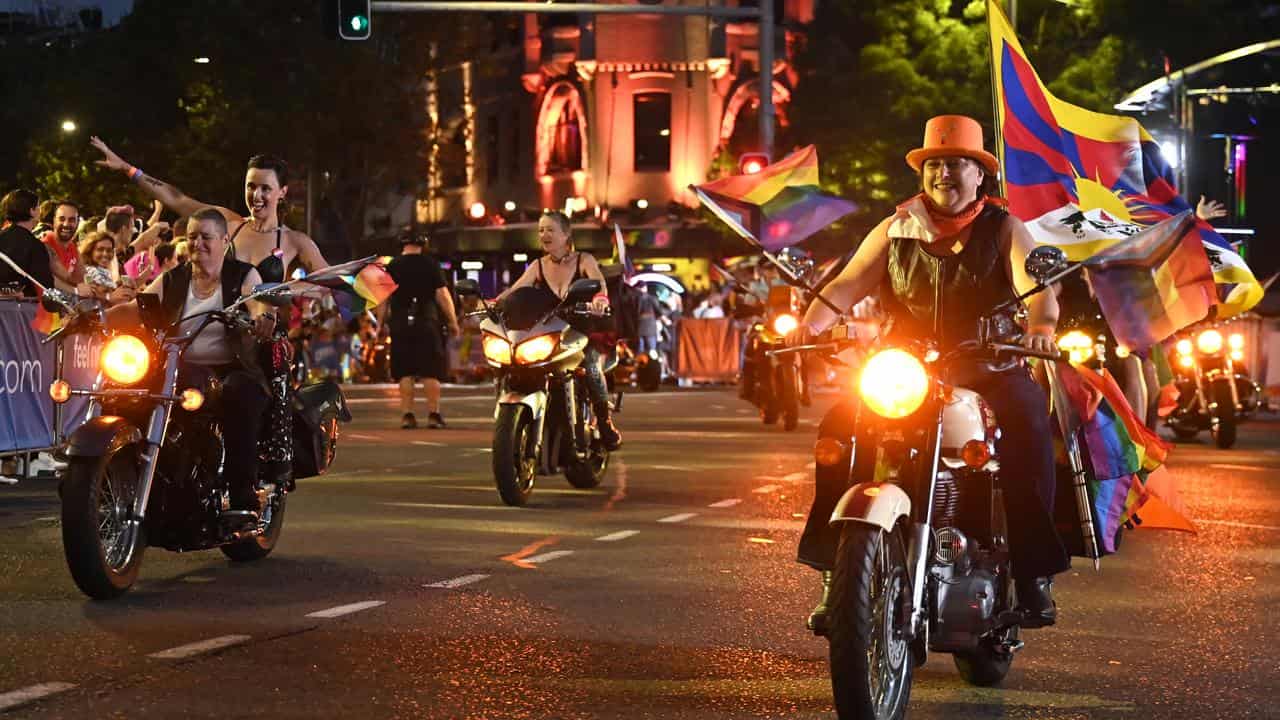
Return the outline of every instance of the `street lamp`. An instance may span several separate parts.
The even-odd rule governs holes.
[[[72,133],[76,131],[78,127],[74,121],[70,119],[66,119],[62,121],[60,126],[62,131],[65,133]]]

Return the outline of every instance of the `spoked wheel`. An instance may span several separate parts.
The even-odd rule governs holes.
[[[529,408],[521,404],[501,405],[495,428],[493,442],[492,465],[496,486],[504,503],[517,507],[526,505],[532,492],[537,469],[537,460],[533,450],[535,446],[534,426]]]
[[[889,534],[880,528],[848,522],[843,528],[833,575],[829,601],[830,613],[830,664],[835,704],[839,718],[854,719],[897,720],[904,717],[908,703],[914,663],[907,640],[909,579],[900,528]]]
[[[573,487],[581,489],[595,488],[601,484],[608,467],[610,454],[599,440],[591,411],[587,404],[583,403],[580,411],[587,434],[590,448],[585,459],[581,461],[576,460],[567,466],[564,473],[566,478]]]
[[[264,531],[259,535],[219,547],[224,555],[234,562],[250,562],[262,559],[272,552],[278,541],[283,528],[287,494],[277,491],[276,495],[269,501],[261,519],[265,525]]]
[[[82,592],[96,600],[112,599],[126,592],[136,582],[145,547],[142,524],[130,520],[138,486],[138,469],[133,446],[126,446],[105,457],[75,457],[71,459],[61,492],[62,506],[62,530],[64,553],[73,579]]]

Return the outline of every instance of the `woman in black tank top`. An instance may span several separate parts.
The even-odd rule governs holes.
[[[600,280],[602,290],[591,302],[593,310],[602,314],[609,306],[608,294],[604,292],[605,280],[594,257],[588,253],[573,250],[570,221],[566,215],[557,211],[550,211],[543,214],[538,223],[539,240],[544,252],[512,285],[494,300],[501,301],[517,288],[534,287],[542,291],[549,306],[557,305],[566,295],[571,285],[578,279],[588,278]],[[588,344],[582,364],[587,373],[587,385],[593,411],[597,418],[602,440],[612,451],[621,445],[621,437],[612,422],[607,387],[604,377],[601,352],[594,342]]]

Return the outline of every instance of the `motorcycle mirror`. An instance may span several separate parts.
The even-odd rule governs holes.
[[[1042,245],[1032,250],[1026,258],[1024,266],[1027,274],[1043,285],[1047,280],[1067,269],[1068,263],[1065,253],[1058,247]]]
[[[589,278],[584,278],[576,281],[572,284],[565,298],[565,303],[577,303],[590,301],[593,297],[601,291],[602,286],[599,280]]]
[[[259,296],[258,299],[266,303],[276,307],[282,307],[290,305],[293,300],[293,295],[289,288],[282,283],[264,283],[254,287],[253,294]]]
[[[455,290],[459,295],[468,296],[476,296],[481,295],[477,281],[470,279],[461,279],[456,282],[455,286]]]

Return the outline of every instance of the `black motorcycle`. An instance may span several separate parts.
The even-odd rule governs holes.
[[[579,366],[590,339],[571,325],[568,320],[591,322],[595,317],[584,306],[600,289],[599,280],[579,279],[572,284],[563,302],[552,308],[542,306],[546,295],[533,288],[518,288],[497,306],[486,305],[481,326],[484,357],[497,374],[498,397],[495,412],[492,463],[495,482],[502,500],[510,506],[525,506],[538,476],[562,473],[574,488],[592,488],[601,484],[611,456],[601,441],[591,409],[583,370]],[[465,295],[479,295],[475,281],[458,282],[456,291]],[[616,363],[616,353],[609,353],[603,372],[610,373]]]
[[[220,383],[210,376],[195,387],[179,385],[181,356],[197,335],[212,323],[222,323],[231,331],[245,331],[251,322],[243,312],[217,311],[190,316],[168,326],[157,320],[152,296],[138,296],[144,325],[138,332],[119,332],[106,328],[103,306],[92,300],[78,303],[55,290],[46,291],[45,303],[69,318],[46,342],[74,333],[95,334],[103,338],[99,379],[92,388],[72,388],[64,379],[56,379],[49,391],[57,403],[76,395],[91,398],[85,422],[71,434],[68,450],[69,464],[60,487],[63,547],[72,578],[86,595],[103,601],[128,592],[138,576],[147,545],[179,552],[217,548],[233,561],[258,561],[273,552],[282,531],[289,486],[261,478],[255,482],[261,511],[257,523],[243,523],[245,512],[230,510],[230,479],[222,473],[225,451],[219,414]],[[339,422],[351,420],[341,389],[329,382],[300,388],[294,395],[294,480],[324,473],[335,457]],[[248,298],[280,306],[289,303],[288,292],[262,285]],[[200,319],[195,331],[182,332],[182,321]]]
[[[798,289],[788,286],[771,287],[764,305],[742,304],[736,313],[739,317],[754,316],[760,318],[753,323],[747,334],[740,395],[758,408],[764,425],[774,425],[781,419],[785,430],[794,431],[798,425],[800,406],[809,404],[803,362],[794,354],[773,354],[771,352],[785,347],[787,336],[796,329],[803,314],[803,295]]]
[[[1209,430],[1218,448],[1230,449],[1237,441],[1238,425],[1260,408],[1262,395],[1261,388],[1249,375],[1244,362],[1245,337],[1239,333],[1231,333],[1226,338],[1218,328],[1208,327],[1190,333],[1176,341],[1173,369],[1179,394],[1177,405],[1165,421],[1179,440],[1191,440],[1202,431]]]

